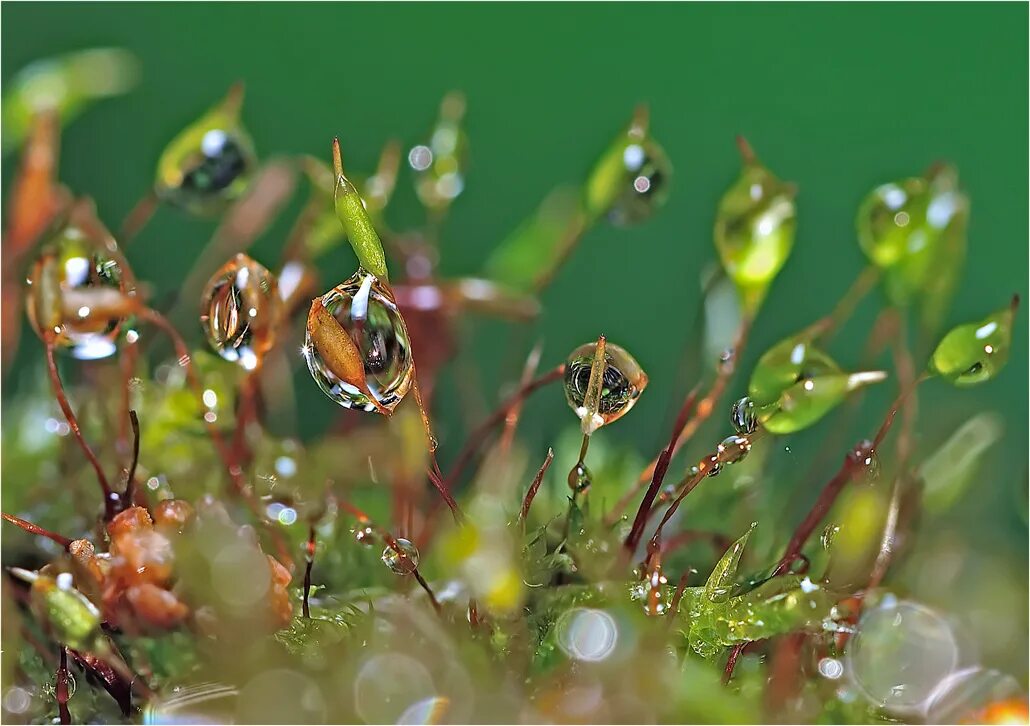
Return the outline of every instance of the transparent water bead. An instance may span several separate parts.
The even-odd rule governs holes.
[[[731,422],[736,432],[742,435],[748,435],[754,433],[757,428],[758,420],[754,404],[749,397],[743,397],[735,402],[731,408]]]
[[[396,574],[404,575],[412,573],[417,567],[419,563],[419,552],[413,543],[406,539],[399,538],[395,539],[396,547],[388,545],[382,553],[382,560],[387,567]]]
[[[648,383],[648,377],[634,358],[624,348],[606,341],[603,380],[598,413],[603,425],[618,419],[631,409]],[[564,385],[566,398],[571,408],[582,418],[586,413],[584,403],[597,344],[593,342],[578,347],[570,355],[566,362]]]
[[[951,625],[937,612],[915,602],[897,600],[889,595],[879,606],[866,611],[859,623],[858,631],[846,653],[846,671],[869,702],[899,715],[920,711],[928,702],[940,683],[955,671],[959,662],[959,646]]]
[[[588,491],[592,483],[592,475],[590,470],[584,463],[578,463],[570,471],[568,477],[568,483],[569,487],[573,492],[580,493]]]
[[[115,241],[96,218],[93,203],[84,200],[75,204],[67,219],[55,234],[45,242],[28,275],[26,309],[31,326],[40,338],[70,352],[73,357],[86,360],[105,358],[115,353],[118,334],[131,311],[135,284],[131,272]]]
[[[745,436],[733,435],[723,440],[717,447],[717,458],[718,464],[733,464],[742,461],[750,451],[752,446],[751,440]]]
[[[407,393],[413,380],[413,359],[407,330],[404,321],[390,292],[377,278],[360,269],[356,274],[321,297],[320,302],[328,316],[314,320],[309,316],[304,353],[311,375],[326,395],[341,406],[368,411],[392,412]],[[360,366],[350,356],[347,346],[355,347],[360,357]]]
[[[281,316],[282,306],[276,277],[266,268],[245,254],[238,254],[211,277],[202,294],[200,321],[211,347],[225,359],[237,363],[247,370],[255,370],[272,346]]]
[[[671,165],[663,149],[648,137],[637,142],[630,143],[624,148],[622,158],[625,176],[620,192],[615,198],[608,213],[609,221],[618,226],[627,226],[639,223],[650,217],[664,202],[668,195],[668,184],[672,173]]]

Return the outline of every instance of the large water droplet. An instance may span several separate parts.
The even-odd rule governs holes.
[[[717,456],[719,464],[733,464],[742,461],[750,451],[752,444],[750,439],[746,436],[734,435],[723,440],[717,447]]]
[[[67,350],[76,358],[89,360],[107,357],[115,352],[118,334],[132,309],[135,284],[129,266],[114,240],[96,218],[92,202],[81,201],[76,203],[58,232],[45,242],[28,275],[26,308],[31,326],[42,340],[52,339],[54,345]]]
[[[334,364],[333,351],[324,347],[333,344],[332,336],[323,333],[335,334],[340,331],[313,331],[309,321],[304,351],[310,373],[323,392],[341,406],[371,411],[381,408],[392,411],[407,393],[413,378],[413,362],[408,333],[403,319],[389,291],[371,274],[360,269],[356,274],[321,297],[321,303],[331,317],[327,324],[335,323],[356,344],[360,354],[365,378],[363,382],[344,378],[345,372]]]
[[[580,462],[570,470],[568,477],[568,483],[569,487],[573,492],[580,493],[587,491],[590,487],[592,483],[592,475],[588,467],[584,464]]]
[[[737,433],[743,435],[750,435],[756,430],[758,422],[754,404],[749,397],[743,397],[735,402],[731,408],[731,421],[734,428]]]
[[[382,560],[390,570],[397,574],[404,575],[412,573],[417,567],[419,563],[419,552],[413,543],[406,539],[399,538],[395,540],[396,547],[388,545],[382,553]]]
[[[276,330],[280,321],[282,306],[276,278],[270,271],[245,254],[238,254],[211,277],[202,295],[200,320],[209,343],[224,359],[238,363],[246,370],[255,370],[274,343]]]
[[[648,383],[648,377],[634,358],[621,347],[606,341],[603,380],[598,412],[604,424],[617,420],[631,409]],[[572,352],[566,362],[564,385],[567,401],[579,417],[586,415],[584,404],[597,342],[581,345]]]

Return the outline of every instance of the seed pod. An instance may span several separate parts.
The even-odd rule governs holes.
[[[468,151],[468,140],[461,123],[465,112],[465,98],[460,92],[451,92],[442,100],[439,116],[428,144],[421,144],[410,150],[408,157],[409,164],[416,173],[416,191],[422,204],[430,210],[438,212],[446,209],[464,189],[464,174]]]
[[[990,380],[1003,368],[1008,359],[1011,344],[1013,319],[1020,299],[1016,295],[1008,307],[997,311],[977,322],[957,326],[947,333],[935,349],[929,365],[929,371],[944,378],[956,386],[970,386]]]
[[[257,162],[251,138],[240,122],[240,112],[243,101],[243,86],[238,84],[232,87],[223,101],[181,132],[166,148],[159,160],[155,188],[158,198],[197,216],[210,216],[223,210],[233,201],[241,197],[247,187]]]
[[[30,600],[33,608],[50,630],[55,640],[70,648],[100,653],[104,649],[100,629],[101,616],[96,606],[78,590],[73,587],[71,573],[60,573],[56,577],[11,567],[12,574],[24,581],[31,583]]]
[[[668,185],[673,170],[663,149],[649,134],[648,109],[643,106],[638,108],[626,130],[615,139],[601,157],[589,176],[585,186],[585,208],[591,221],[605,215],[614,225],[627,226],[644,221],[663,205],[668,195]]]
[[[334,139],[332,149],[335,180],[334,195],[336,213],[356,254],[361,267],[385,282],[388,278],[385,254],[380,240],[365,207],[359,192],[344,174],[340,145],[338,139]]]
[[[796,191],[793,185],[781,181],[757,160],[746,141],[739,139],[743,161],[743,168],[736,182],[728,189],[719,202],[714,231],[715,245],[725,270],[736,285],[746,312],[753,313],[761,302],[768,288],[788,258],[794,242],[796,207],[794,199]]]

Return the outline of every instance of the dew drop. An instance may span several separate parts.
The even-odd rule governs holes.
[[[668,195],[668,184],[672,170],[671,165],[663,149],[648,137],[625,146],[622,157],[624,177],[608,212],[608,221],[618,226],[628,226],[640,223],[649,218],[665,201]]]
[[[119,333],[130,312],[135,284],[128,264],[107,231],[98,221],[92,203],[80,202],[74,206],[57,232],[45,242],[28,275],[26,309],[31,326],[43,341],[50,339],[56,347],[67,350],[73,357],[84,360],[104,358],[114,354]]]
[[[321,297],[321,303],[339,326],[358,346],[362,360],[367,391],[361,391],[354,381],[346,381],[334,371],[324,354],[331,351],[320,350],[320,336],[313,333],[309,320],[305,343],[305,356],[309,370],[316,383],[329,398],[343,407],[371,411],[377,408],[369,396],[373,396],[380,407],[392,411],[408,392],[413,379],[413,362],[408,333],[402,316],[390,292],[375,276],[359,269],[356,274]]]
[[[718,463],[723,465],[732,464],[742,461],[751,450],[751,440],[745,436],[733,435],[723,440],[717,447],[717,455]]]
[[[374,543],[374,534],[373,529],[369,526],[362,527],[357,527],[352,531],[355,541],[359,544],[370,546]]]
[[[605,343],[605,365],[598,413],[605,425],[615,421],[631,409],[648,383],[648,377],[634,358],[623,348],[610,342]],[[567,402],[580,418],[586,415],[585,398],[597,343],[593,342],[578,347],[570,355],[566,362],[564,385]]]
[[[582,493],[587,491],[590,487],[592,483],[592,475],[588,467],[580,461],[570,471],[568,477],[568,485],[571,490],[576,493]]]
[[[731,408],[731,421],[734,428],[737,433],[743,435],[749,435],[755,432],[758,422],[754,404],[750,398],[746,396],[734,402]]]
[[[840,525],[831,523],[825,526],[821,536],[821,543],[824,549],[829,550],[831,547],[836,536],[840,531]]]
[[[390,570],[397,574],[403,575],[410,574],[417,568],[419,561],[419,552],[413,543],[406,539],[399,538],[395,539],[396,547],[387,545],[382,554],[382,560]]]
[[[237,363],[247,370],[254,370],[259,366],[263,357],[272,346],[280,320],[282,308],[276,277],[267,269],[245,254],[238,254],[211,277],[202,294],[200,321],[210,346],[225,359]]]

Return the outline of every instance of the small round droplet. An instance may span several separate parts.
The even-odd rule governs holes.
[[[69,670],[66,674],[66,680],[68,692],[68,699],[75,695],[77,685],[74,674]],[[44,685],[43,689],[46,694],[51,697],[56,697],[58,679],[55,673],[51,680]]]
[[[404,575],[412,573],[417,567],[419,562],[419,553],[414,544],[407,539],[397,538],[395,542],[396,546],[388,546],[383,550],[382,560],[390,570],[397,574]]]
[[[722,470],[722,464],[717,461],[712,461],[706,473],[706,475],[710,477],[714,477],[720,474]]]
[[[605,424],[615,421],[631,409],[648,383],[648,377],[634,358],[623,348],[610,342],[605,343],[605,365],[598,413]],[[587,414],[584,404],[597,343],[593,342],[578,347],[570,355],[566,362],[564,381],[566,398],[570,406],[581,418]]]
[[[592,483],[592,475],[588,467],[582,463],[577,463],[569,473],[568,478],[568,484],[570,489],[576,493],[581,493],[587,491],[590,487]]]
[[[357,543],[367,546],[374,544],[374,534],[373,529],[369,526],[358,526],[353,531],[354,538]]]
[[[313,331],[309,320],[304,349],[305,356],[311,376],[327,396],[343,407],[371,411],[379,407],[392,411],[408,392],[413,379],[413,359],[407,330],[400,312],[390,292],[372,275],[360,269],[356,274],[321,297],[321,303],[339,328],[357,345],[363,366],[365,391],[360,389],[358,381],[343,379],[342,372],[332,361],[334,351],[325,349],[339,331]]]
[[[281,316],[282,307],[276,277],[267,269],[246,255],[238,254],[214,274],[203,291],[200,320],[209,343],[224,359],[239,363],[245,370],[255,370],[260,364],[264,355],[272,347]]]
[[[754,404],[750,398],[745,396],[734,403],[731,409],[731,421],[734,428],[737,433],[743,435],[749,435],[755,432],[758,422],[757,415]]]
[[[863,440],[856,445],[849,455],[852,461],[862,472],[861,476],[868,481],[874,481],[879,477],[880,469],[880,464],[875,452],[872,442],[868,440]]]
[[[80,202],[75,204],[64,224],[45,244],[28,274],[26,310],[32,327],[40,338],[70,352],[73,357],[85,360],[105,358],[115,353],[119,332],[131,311],[135,284],[129,267],[114,241],[97,220],[92,203]]]
[[[751,450],[751,441],[747,436],[733,435],[723,440],[717,447],[717,453],[718,463],[723,465],[736,463],[742,461]]]

